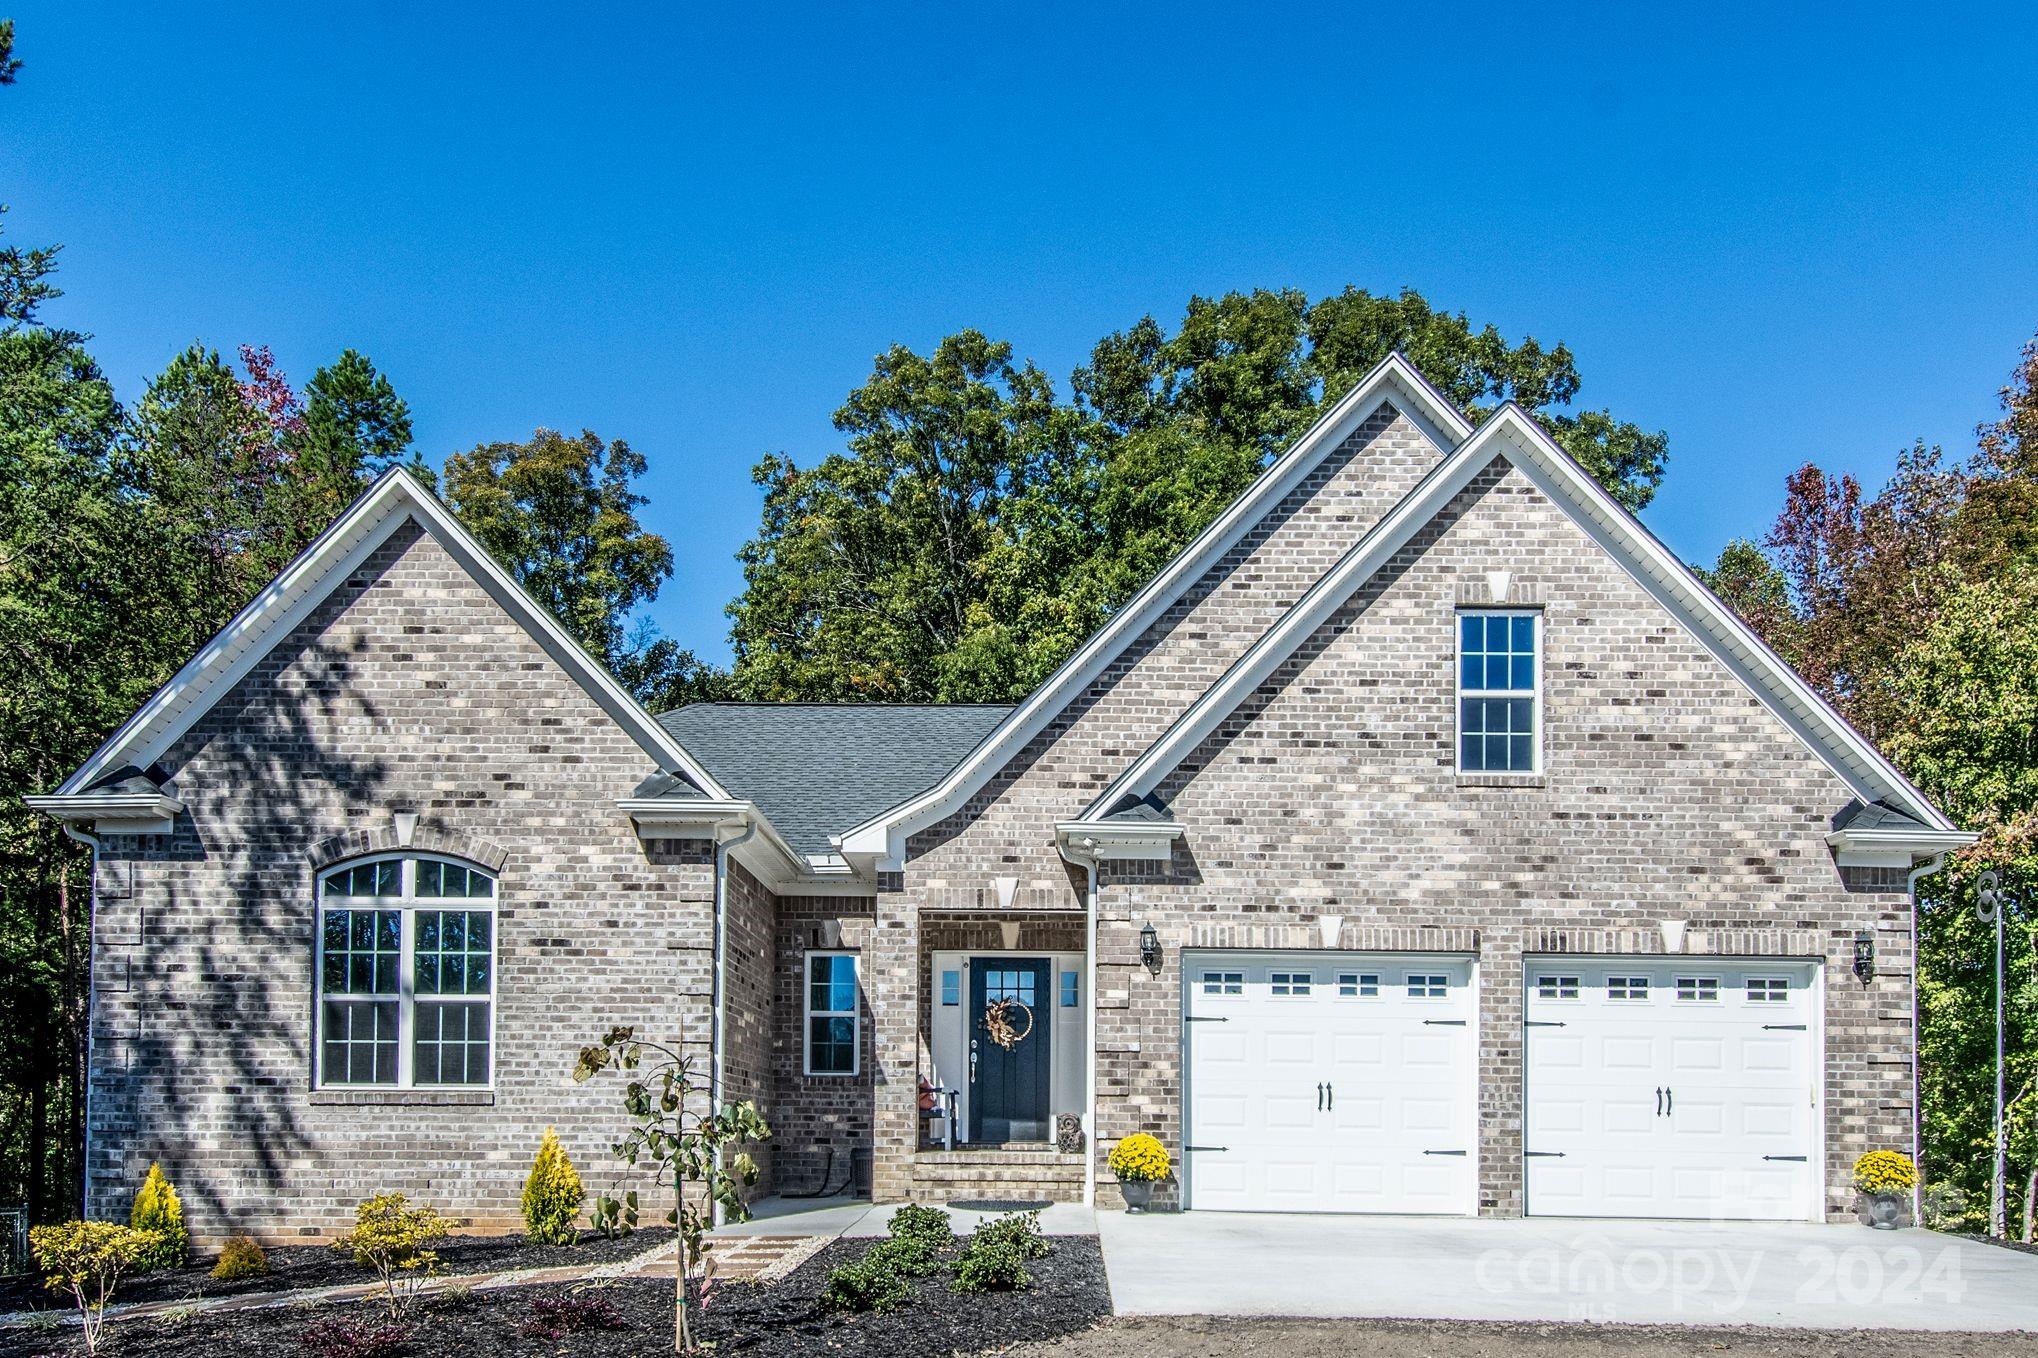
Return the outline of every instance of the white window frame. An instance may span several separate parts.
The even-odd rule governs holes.
[[[1428,1001],[1447,1000],[1450,996],[1450,977],[1448,973],[1421,972],[1409,972],[1404,974],[1404,986],[1405,998],[1412,1000]]]
[[[1717,1004],[1721,997],[1720,978],[1714,975],[1694,974],[1675,976],[1674,981],[1674,997],[1677,1003],[1692,1004]]]
[[[312,1039],[313,1090],[352,1091],[431,1090],[493,1092],[499,1057],[497,1028],[501,999],[499,952],[501,875],[472,861],[438,853],[394,852],[343,860],[320,868],[313,876],[314,928]],[[425,1082],[414,1079],[416,1030],[415,1008],[416,916],[421,909],[437,912],[456,910],[489,915],[489,989],[487,995],[488,1078],[483,1082]],[[394,1081],[362,1082],[326,1079],[325,1066],[325,918],[330,911],[395,911],[399,918],[398,974],[397,1077]],[[448,864],[489,878],[494,891],[487,897],[422,897],[415,894],[418,863],[426,861]],[[324,890],[327,877],[384,862],[400,864],[397,896],[330,896]],[[362,998],[339,994],[335,999]]]
[[[1581,978],[1578,974],[1550,973],[1537,975],[1535,982],[1535,998],[1542,1002],[1557,1002],[1568,1003],[1581,1002]]]
[[[1788,977],[1771,975],[1750,975],[1744,977],[1742,989],[1745,1003],[1759,1005],[1786,1004],[1790,1002],[1793,991]]]
[[[1452,737],[1453,767],[1458,774],[1477,777],[1487,774],[1537,776],[1544,772],[1544,615],[1541,609],[1489,607],[1466,607],[1455,610],[1452,620],[1453,642],[1452,667]],[[1533,620],[1532,688],[1526,690],[1469,689],[1463,686],[1463,619],[1471,617],[1527,617]],[[1467,769],[1463,762],[1464,748],[1463,711],[1466,700],[1491,699],[1524,700],[1531,702],[1531,767],[1527,769]]]
[[[1268,977],[1270,998],[1281,999],[1312,999],[1314,988],[1314,971],[1305,969],[1298,971],[1270,971]]]
[[[1378,972],[1340,972],[1337,979],[1339,998],[1378,998],[1380,993],[1381,977]]]
[[[803,1075],[817,1079],[860,1077],[863,1031],[861,1011],[862,979],[860,954],[853,950],[809,950],[804,956],[802,967],[802,1014],[801,1037]],[[844,1018],[850,1018],[852,1025],[852,1065],[847,1071],[814,1069],[813,1060],[812,1020],[816,1018]],[[815,960],[823,958],[848,958],[852,965],[855,992],[850,1010],[813,1009],[813,972]]]
[[[1201,972],[1202,995],[1216,998],[1237,998],[1245,995],[1246,981],[1245,972],[1212,969]]]
[[[1652,1003],[1660,988],[1654,986],[1650,975],[1636,973],[1608,974],[1605,980],[1605,1001],[1614,1004],[1637,1004]]]

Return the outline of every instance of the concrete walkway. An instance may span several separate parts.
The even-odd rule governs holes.
[[[874,1205],[870,1200],[846,1197],[815,1199],[766,1198],[752,1205],[752,1220],[718,1228],[712,1237],[765,1236],[820,1236],[829,1239],[882,1237],[897,1204]],[[1097,1233],[1097,1213],[1079,1204],[1055,1203],[1041,1209],[1040,1228],[1045,1235],[1092,1235]],[[979,1222],[1011,1213],[946,1206],[957,1234],[968,1234]]]
[[[1103,1212],[1096,1217],[1116,1310],[1122,1315],[1204,1315],[1746,1325],[1829,1329],[1872,1328],[1997,1331],[2038,1329],[2038,1256],[1918,1230],[1879,1233],[1860,1226],[1255,1215],[1206,1212],[1142,1216]]]

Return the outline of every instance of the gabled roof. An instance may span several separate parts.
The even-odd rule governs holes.
[[[727,797],[726,791],[563,627],[506,572],[422,483],[401,468],[391,468],[373,484],[61,785],[52,801],[75,796],[121,766],[151,767],[211,707],[336,589],[404,523],[415,521],[450,554],[645,751],[659,769],[683,776],[707,796]]]
[[[1497,457],[1505,457],[1619,564],[1866,803],[1887,801],[1934,832],[1955,828],[1877,749],[1860,735],[1675,556],[1555,443],[1531,416],[1510,402],[1433,469],[1093,801],[1081,819],[1147,794],[1414,535]]]
[[[904,836],[950,814],[1098,677],[1123,648],[1142,634],[1289,492],[1383,405],[1391,404],[1414,422],[1441,451],[1449,451],[1472,433],[1471,423],[1398,352],[1384,360],[1329,409],[1234,502],[1055,672],[1019,705],[938,783],[862,821],[838,840],[843,853],[890,859],[900,854]]]
[[[657,720],[729,790],[757,805],[795,850],[809,856],[832,856],[832,835],[929,787],[941,779],[1012,710],[1010,705],[799,704],[703,703],[662,714]]]

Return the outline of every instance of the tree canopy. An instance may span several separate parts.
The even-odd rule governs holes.
[[[1629,508],[1646,505],[1664,471],[1668,438],[1604,412],[1572,409],[1582,382],[1570,350],[1526,338],[1515,344],[1408,291],[1390,299],[1351,288],[1313,302],[1293,288],[1193,298],[1173,331],[1150,316],[1099,341],[1062,396],[1050,376],[977,330],[951,335],[926,356],[895,345],[834,417],[846,445],[807,467],[784,455],[764,458],[753,475],[766,494],[759,534],[741,552],[746,588],[731,608],[736,687],[753,698],[1007,701],[1027,693],[1232,500],[1335,399],[1390,353],[1399,349],[1448,396],[1481,420],[1503,401],[1518,401]]]

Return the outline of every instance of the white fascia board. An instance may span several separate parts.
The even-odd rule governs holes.
[[[151,835],[173,833],[175,818],[184,809],[182,801],[163,793],[88,793],[67,796],[35,796],[22,798],[25,805],[68,825],[91,825],[96,833],[103,835]]]
[[[1109,861],[1144,861],[1165,860],[1171,856],[1173,844],[1182,838],[1185,827],[1173,822],[1127,822],[1079,820],[1056,824],[1057,845],[1063,856],[1080,866]]]
[[[1207,692],[1084,811],[1089,817],[1127,797],[1144,796],[1427,521],[1497,455],[1505,455],[1550,501],[1564,511],[1865,802],[1893,799],[1935,831],[1960,834],[1925,796],[1811,689],[1807,683],[1542,430],[1534,418],[1510,402],[1433,470]]]
[[[736,859],[773,890],[801,882],[809,870],[807,860],[795,851],[755,802],[730,798],[631,798],[618,801],[617,808],[629,816],[640,839],[724,840],[747,825],[755,825],[760,833],[732,851]]]
[[[1841,830],[1830,832],[1826,837],[1839,866],[1890,867],[1908,868],[1915,862],[1966,847],[1981,838],[1977,833],[1953,830],[1897,829]]]
[[[415,519],[664,769],[682,773],[711,796],[729,795],[583,647],[492,558],[445,507],[408,472],[396,467],[385,474],[297,557],[59,787],[58,795],[74,794],[111,769],[128,763],[145,769],[160,759],[175,741],[317,607],[407,519]]]
[[[1471,423],[1398,352],[1384,360],[1326,412],[1240,496],[998,726],[935,787],[853,828],[835,841],[842,853],[887,863],[903,861],[904,837],[953,813],[990,776],[1049,723],[1073,697],[1094,681],[1125,645],[1142,634],[1257,523],[1267,508],[1277,503],[1382,405],[1392,401],[1445,455],[1473,433]]]

